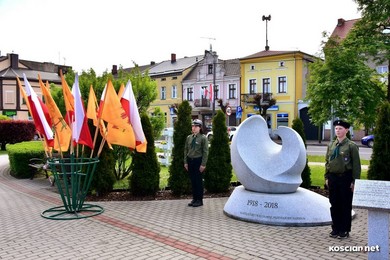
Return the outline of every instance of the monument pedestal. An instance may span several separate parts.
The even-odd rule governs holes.
[[[390,195],[390,181],[359,180],[355,180],[355,185],[352,205],[357,208],[368,209],[368,247],[373,250],[368,251],[368,260],[374,260],[389,259],[389,225],[390,203],[389,199]]]
[[[230,217],[245,221],[272,225],[291,226],[309,226],[330,225],[332,222],[330,214],[330,204],[328,198],[303,188],[298,188],[296,192],[292,193],[278,194],[253,192],[245,189],[242,185],[234,189],[224,208],[224,213]]]

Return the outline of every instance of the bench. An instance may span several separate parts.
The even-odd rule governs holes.
[[[34,177],[35,173],[39,171],[44,170],[47,179],[48,177],[49,179],[48,170],[49,166],[47,162],[47,161],[44,160],[39,158],[31,158],[29,161],[28,167],[29,166],[35,169],[31,173],[30,179],[32,180]]]

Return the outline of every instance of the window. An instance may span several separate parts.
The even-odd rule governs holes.
[[[173,78],[172,76],[172,80],[176,80],[177,78],[175,75]]]
[[[278,93],[287,93],[287,84],[286,77],[284,76],[280,77],[278,77]]]
[[[161,81],[166,81],[166,78],[161,78]]]
[[[187,88],[187,100],[189,101],[193,101],[193,88],[191,87],[192,88]]]
[[[172,87],[171,98],[177,98],[177,86],[173,85]]]
[[[213,74],[213,64],[209,64],[208,67],[208,74]]]
[[[202,99],[207,98],[207,94],[208,90],[207,88],[209,87],[206,86],[201,86],[201,95]]]
[[[284,67],[285,66],[285,62],[284,61],[280,61],[279,64],[280,67]]]
[[[236,84],[229,84],[229,99],[236,99]]]
[[[249,94],[255,94],[256,92],[256,79],[250,79],[249,82]]]
[[[271,93],[271,89],[270,78],[263,78],[262,83],[263,93]]]
[[[387,75],[385,74],[389,73],[388,68],[388,66],[378,66],[376,69],[378,74],[380,74],[383,76],[380,79],[381,82],[384,83],[387,81],[387,77],[386,77]]]
[[[255,65],[251,65],[250,68],[250,70],[255,70]]]
[[[166,100],[166,87],[161,87],[161,100]]]

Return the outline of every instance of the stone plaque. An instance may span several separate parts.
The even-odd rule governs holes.
[[[390,211],[390,182],[388,181],[361,180],[355,180],[355,185],[354,190],[353,201],[352,205],[357,208],[372,209],[379,210]]]

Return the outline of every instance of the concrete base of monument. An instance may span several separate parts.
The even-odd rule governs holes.
[[[224,212],[227,216],[245,221],[272,225],[289,226],[311,226],[330,225],[332,222],[330,214],[330,204],[328,198],[311,191],[303,188],[298,188],[295,193],[280,194],[260,193],[246,190],[242,185],[235,188],[224,207]]]

